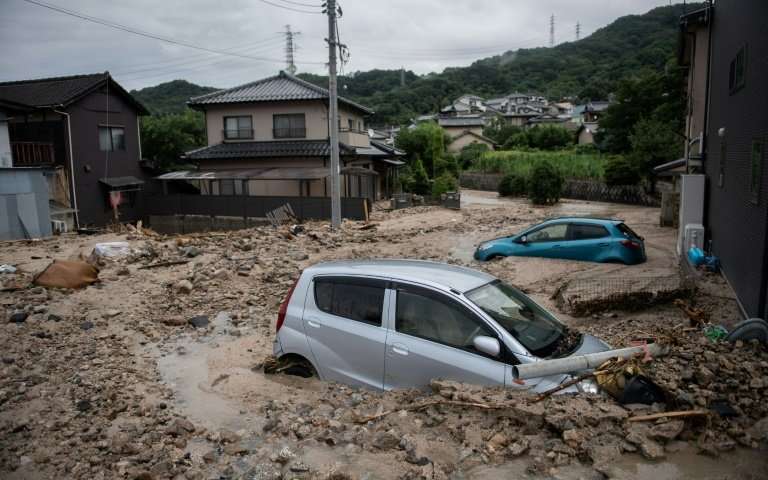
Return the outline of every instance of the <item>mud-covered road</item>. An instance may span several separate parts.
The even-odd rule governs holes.
[[[232,478],[606,478],[759,478],[768,468],[764,439],[768,428],[768,409],[763,400],[768,388],[768,353],[759,345],[714,345],[688,325],[688,318],[674,305],[661,305],[637,312],[610,311],[577,320],[557,310],[551,296],[564,281],[579,278],[649,278],[676,274],[675,231],[658,227],[658,209],[574,201],[543,208],[481,192],[464,191],[461,212],[428,206],[373,214],[374,228],[364,229],[362,223],[346,222],[341,232],[330,232],[325,224],[309,222],[298,236],[267,227],[235,232],[170,236],[130,232],[0,244],[0,263],[18,265],[19,274],[0,276],[4,288],[25,285],[53,259],[88,258],[96,242],[129,241],[131,256],[101,263],[100,283],[74,292],[30,286],[0,293],[0,306],[5,314],[0,333],[0,479],[73,478],[203,479]],[[534,405],[527,394],[440,382],[430,391],[370,392],[298,377],[263,375],[259,366],[271,350],[277,308],[302,267],[330,258],[419,258],[455,263],[482,269],[524,289],[574,327],[601,336],[617,347],[639,336],[674,337],[674,354],[650,367],[649,374],[670,393],[670,408],[691,409],[725,401],[737,414],[733,417],[631,424],[627,417],[656,411],[663,406],[623,408],[608,397],[557,397]],[[479,241],[513,233],[547,217],[564,215],[619,217],[645,237],[649,262],[631,267],[535,258],[509,258],[478,265],[470,256]],[[694,301],[716,323],[733,324],[738,310],[722,280],[707,278]],[[498,406],[492,411],[456,406],[456,401]],[[145,269],[139,267],[171,260],[184,260],[189,263]],[[391,409],[394,413],[368,423],[359,420]],[[14,313],[28,314],[22,322],[9,322]],[[408,409],[428,402],[429,408]]]

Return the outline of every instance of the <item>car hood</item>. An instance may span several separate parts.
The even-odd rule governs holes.
[[[479,246],[485,245],[500,241],[508,241],[517,236],[517,234],[511,234],[513,235],[504,236],[491,239],[480,242],[478,245]]]
[[[582,340],[578,348],[571,353],[568,357],[601,352],[606,351],[611,349],[611,346],[602,340],[594,336],[587,334],[582,334]]]
[[[568,357],[600,352],[610,350],[611,346],[598,338],[588,334],[583,334],[581,343],[577,349],[571,353]],[[533,380],[532,390],[537,393],[542,393],[561,384],[574,378],[571,374],[558,374]],[[590,382],[581,382],[580,384],[569,387],[558,392],[562,394],[569,393],[579,393],[585,390]],[[596,385],[591,385],[591,389],[597,389]]]

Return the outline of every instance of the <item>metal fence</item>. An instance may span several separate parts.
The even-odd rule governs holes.
[[[155,216],[174,215],[198,215],[255,218],[266,218],[268,212],[289,203],[298,220],[321,219],[328,219],[331,215],[331,201],[329,197],[260,196],[233,195],[229,196],[220,195],[158,194],[150,194],[145,196],[146,214]],[[365,198],[347,197],[342,199],[342,217],[354,220],[364,220],[366,216]]]
[[[630,185],[610,186],[602,182],[586,180],[576,180],[570,179],[565,182],[561,196],[565,198],[628,204],[659,207],[661,203],[657,196],[649,195],[642,186],[636,185]]]
[[[675,299],[689,296],[693,291],[695,285],[693,279],[682,274],[665,276],[625,277],[611,277],[576,279],[571,280],[560,286],[553,296],[556,304],[561,310],[574,316],[584,316],[613,309],[626,311],[639,310],[647,308],[652,305],[669,302]]]

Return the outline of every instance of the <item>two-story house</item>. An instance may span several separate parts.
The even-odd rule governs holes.
[[[172,173],[158,178],[162,181],[184,181],[201,195],[268,197],[330,197],[330,162],[328,90],[281,71],[275,76],[190,99],[189,107],[204,112],[207,136],[207,146],[185,153],[185,161],[197,163],[198,170]],[[396,167],[403,164],[397,159],[402,153],[382,143],[370,140],[365,122],[366,117],[373,113],[369,108],[339,96],[339,116],[342,196],[375,200],[391,195],[395,185]]]
[[[10,155],[6,151],[5,142],[0,140],[0,157],[5,163],[10,158],[12,167],[40,167],[52,172],[48,176],[52,218],[57,212],[73,220],[71,227],[90,226],[102,226],[114,221],[134,221],[143,217],[140,191],[143,183],[140,163],[139,116],[149,112],[105,72],[101,73],[0,83],[0,110],[6,111],[4,123],[7,129]]]
[[[765,20],[768,16],[768,3],[763,0],[717,0],[682,16],[680,23],[680,40],[679,63],[687,72],[687,92],[686,143],[684,165],[689,177],[700,182],[700,194],[687,198],[684,190],[681,201],[681,230],[683,226],[683,212],[694,212],[705,228],[705,246],[720,259],[722,272],[734,290],[745,316],[766,318],[768,314],[768,175],[768,73],[768,31],[765,27]]]

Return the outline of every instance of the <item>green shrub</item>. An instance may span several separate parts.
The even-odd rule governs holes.
[[[604,179],[606,184],[611,186],[620,185],[635,185],[639,183],[641,179],[641,174],[636,161],[627,156],[616,156],[610,158],[606,163],[605,168]]]
[[[439,177],[445,173],[449,173],[456,177],[459,175],[460,167],[456,156],[449,153],[447,153],[437,160],[435,167],[435,177]]]
[[[500,196],[521,196],[527,194],[527,180],[524,175],[517,173],[511,173],[504,176],[499,183],[498,192]]]
[[[598,153],[597,146],[593,143],[587,143],[585,144],[580,144],[576,145],[574,150],[576,154],[594,154]]]
[[[529,197],[534,204],[540,204],[544,205],[557,203],[561,194],[564,181],[562,174],[550,161],[543,161],[533,166],[530,178],[528,184],[528,193]]]
[[[432,194],[434,197],[438,197],[442,194],[451,191],[458,191],[458,181],[454,176],[447,172],[445,172],[434,180],[432,188]]]
[[[529,152],[517,150],[511,151],[497,151],[485,153],[473,166],[471,171],[487,173],[519,173],[529,179],[532,167],[539,162],[548,161],[555,165],[565,178],[584,179],[602,179],[604,165],[609,157],[596,155],[577,155],[570,151],[533,151]]]
[[[485,152],[489,151],[489,147],[485,144],[481,143],[472,143],[463,147],[459,155],[458,161],[462,169],[466,169],[476,163]]]

